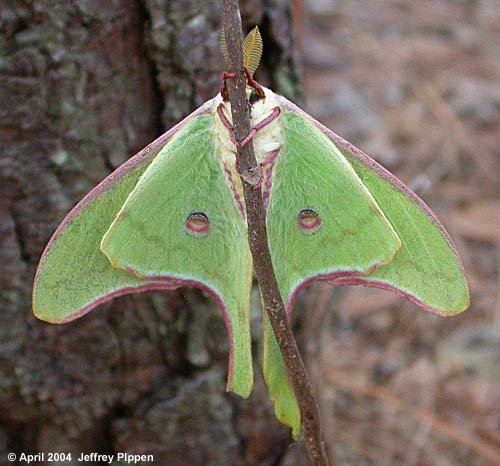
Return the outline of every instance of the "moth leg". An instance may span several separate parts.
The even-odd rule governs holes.
[[[278,157],[280,148],[272,151],[260,165],[260,177],[258,183],[253,186],[253,189],[263,189],[264,198],[266,198],[266,192],[267,194],[267,198],[271,188],[272,174],[272,170],[274,166],[277,157]]]
[[[244,71],[247,79],[248,85],[250,87],[255,90],[255,91],[260,100],[261,99],[265,98],[265,94],[263,89],[261,85],[254,79],[252,74],[250,70],[246,67],[244,67]]]
[[[224,105],[221,103],[217,108],[217,113],[224,127],[226,127],[228,130],[231,143],[237,147],[239,147],[234,135],[234,131],[232,126],[231,124],[224,113]]]
[[[227,72],[223,72],[221,76],[222,85],[221,86],[221,90],[220,92],[224,102],[228,102],[229,100],[229,96],[227,86],[227,81],[228,79],[232,79],[236,76],[235,73]]]
[[[237,143],[237,147],[241,148],[247,144],[255,135],[259,131],[270,123],[276,118],[278,117],[281,111],[279,107],[275,107],[270,114],[254,126],[250,132],[244,140],[239,143]]]
[[[262,194],[264,206],[267,213],[269,202],[271,189],[272,187],[272,179],[273,169],[280,152],[280,149],[275,149],[277,150],[272,151],[260,165],[261,171],[261,177],[259,183],[262,189]]]
[[[254,79],[250,70],[246,67],[244,67],[244,71],[247,79],[248,86],[254,89],[259,99],[265,98],[265,93],[261,85]],[[222,97],[225,102],[229,101],[229,96],[227,86],[227,80],[235,78],[235,73],[229,72],[223,72],[221,76],[222,85],[221,86],[221,93]]]
[[[278,106],[274,108],[270,114],[258,123],[253,127],[248,135],[240,142],[236,141],[234,134],[233,126],[231,124],[224,113],[223,108],[223,104],[220,104],[217,108],[217,113],[222,123],[228,130],[230,139],[233,144],[238,148],[240,148],[244,146],[254,137],[257,132],[272,122],[276,118],[278,117],[281,111]]]
[[[272,151],[261,164],[261,167],[266,168],[269,166],[270,169],[272,169],[275,163],[276,159],[279,154],[280,149],[275,149],[277,150]]]

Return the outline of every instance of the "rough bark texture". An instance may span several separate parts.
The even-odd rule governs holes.
[[[228,346],[222,318],[212,301],[193,289],[167,293],[149,293],[120,298],[72,323],[57,327],[34,320],[30,307],[31,284],[39,256],[50,235],[69,209],[102,178],[167,128],[217,92],[222,61],[219,51],[220,2],[195,0],[107,1],[11,1],[0,5],[0,461],[3,465],[7,452],[72,451],[74,465],[80,452],[154,454],[155,464],[190,465],[270,464],[285,453],[288,443],[288,431],[274,420],[262,380],[258,377],[254,394],[246,401],[224,393]],[[266,48],[260,80],[292,98],[297,85],[292,57],[291,11],[288,2],[269,0],[258,2],[241,2],[245,25],[261,24]],[[256,309],[254,327],[260,327],[260,309]]]

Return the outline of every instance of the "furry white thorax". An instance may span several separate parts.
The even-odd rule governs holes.
[[[235,172],[235,163],[237,150],[230,138],[228,128],[225,127],[217,113],[217,109],[222,103],[224,113],[228,121],[232,124],[231,108],[229,102],[224,102],[219,93],[214,100],[214,105],[212,111],[215,122],[216,144],[216,154],[221,158],[221,162]],[[283,142],[282,130],[279,116],[267,125],[258,131],[253,138],[254,150],[257,162],[261,165],[271,153],[280,148]],[[275,94],[267,88],[263,88],[265,95],[265,99],[260,99],[251,106],[250,113],[251,126],[252,128],[271,114],[276,107],[279,107]],[[250,96],[251,89],[247,86],[247,98]]]

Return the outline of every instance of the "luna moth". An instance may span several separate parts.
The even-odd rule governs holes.
[[[248,35],[244,44],[248,101],[253,129],[247,140],[237,144],[233,136],[230,105],[224,89],[109,175],[75,206],[56,230],[42,254],[33,285],[33,313],[46,322],[64,323],[82,316],[100,304],[118,296],[139,291],[195,286],[211,295],[223,313],[230,342],[227,390],[248,398],[253,384],[249,315],[252,269],[242,185],[235,166],[236,146],[252,139],[261,172],[260,186],[266,211],[266,226],[273,265],[289,319],[298,293],[313,281],[325,281],[335,285],[355,284],[391,290],[430,312],[446,316],[462,312],[469,306],[469,293],[464,270],[452,240],[434,214],[421,199],[386,169],[283,97],[259,85],[253,78],[263,46],[257,28]],[[283,360],[269,322],[264,315],[263,372],[278,420],[291,427],[294,438],[300,434],[300,411],[283,365]]]

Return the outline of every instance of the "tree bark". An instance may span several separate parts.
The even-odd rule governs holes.
[[[222,316],[212,301],[196,290],[139,294],[116,299],[72,323],[56,327],[36,320],[31,313],[31,287],[38,259],[52,232],[72,206],[90,189],[125,160],[217,92],[223,63],[219,48],[221,2],[196,0],[146,1],[11,1],[0,6],[0,281],[0,463],[9,452],[72,452],[74,465],[81,452],[154,454],[154,464],[183,465],[269,464],[285,453],[289,440],[288,430],[276,422],[260,374],[260,358],[255,366],[257,378],[255,392],[248,401],[224,393],[228,347]],[[293,98],[297,90],[298,77],[291,52],[293,45],[290,5],[276,0],[242,3],[243,22],[248,28],[258,23],[264,36],[264,59],[258,80]],[[260,339],[260,307],[255,301],[253,338]]]

